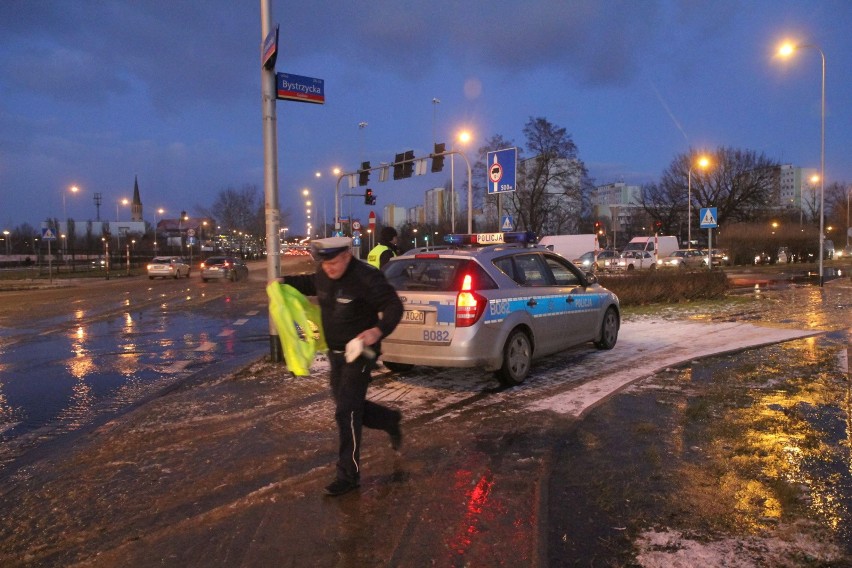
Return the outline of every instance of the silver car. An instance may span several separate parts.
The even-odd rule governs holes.
[[[670,255],[659,260],[659,268],[677,268],[681,269],[694,268],[703,268],[707,266],[708,253],[697,249],[678,249],[671,253]]]
[[[455,248],[403,255],[393,258],[384,268],[387,278],[397,291],[405,307],[403,319],[394,331],[382,341],[382,361],[390,370],[403,371],[414,365],[444,367],[480,367],[495,374],[504,385],[518,385],[526,379],[532,360],[590,341],[601,349],[612,349],[616,343],[620,326],[620,305],[616,295],[599,285],[594,276],[585,273],[563,257],[534,244],[534,234],[522,232],[448,236]]]
[[[177,279],[183,276],[190,277],[190,265],[186,260],[180,257],[172,256],[157,256],[147,265],[147,275],[151,280],[157,277]]]
[[[201,277],[203,282],[207,282],[211,279],[223,279],[232,281],[236,281],[248,278],[248,267],[242,259],[235,257],[214,256],[207,259],[201,265]]]

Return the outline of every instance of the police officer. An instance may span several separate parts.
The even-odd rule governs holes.
[[[360,476],[360,458],[362,426],[386,431],[389,435],[392,448],[398,451],[402,440],[400,425],[401,412],[365,399],[371,372],[380,351],[380,340],[392,332],[402,317],[403,306],[393,287],[389,284],[382,272],[367,264],[353,259],[349,237],[333,237],[314,241],[311,246],[314,258],[320,261],[320,267],[314,278],[324,332],[329,351],[331,392],[336,406],[335,417],[339,434],[339,451],[336,469],[336,479],[325,488],[326,493],[333,496],[342,495],[358,487]]]
[[[381,268],[394,256],[398,255],[398,233],[392,226],[386,226],[381,229],[379,244],[374,247],[369,253],[366,261],[377,268]]]

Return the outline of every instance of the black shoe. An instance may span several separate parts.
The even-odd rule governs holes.
[[[349,481],[341,479],[338,479],[325,487],[325,493],[330,496],[339,496],[344,494],[359,487],[359,483],[355,481]]]
[[[402,433],[400,425],[401,419],[401,415],[400,413],[393,428],[389,431],[391,446],[394,451],[400,451],[402,444]]]

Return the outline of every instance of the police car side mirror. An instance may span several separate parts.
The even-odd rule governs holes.
[[[587,272],[585,273],[585,277],[587,284],[585,285],[590,285],[595,284],[598,282],[597,278],[595,274],[591,272]]]

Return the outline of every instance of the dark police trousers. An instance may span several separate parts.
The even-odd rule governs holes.
[[[366,395],[373,362],[361,357],[350,363],[346,363],[344,353],[329,350],[328,355],[331,367],[330,381],[333,398],[336,406],[335,417],[339,434],[339,453],[337,465],[337,478],[356,483],[360,477],[360,455],[362,427],[383,430],[390,433],[398,424],[400,417],[400,412],[366,400]]]

